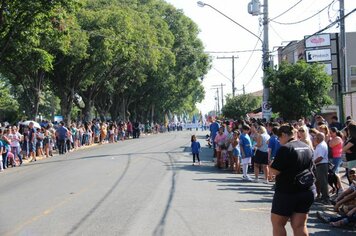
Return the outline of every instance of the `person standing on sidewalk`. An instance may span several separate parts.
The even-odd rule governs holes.
[[[271,216],[271,220],[273,228],[273,236],[287,235],[285,227],[289,219],[290,220],[294,235],[308,235],[306,224],[310,208],[313,203],[314,199],[313,187],[307,188],[299,188],[295,181],[296,175],[307,169],[310,169],[313,164],[312,151],[308,145],[298,140],[294,140],[294,128],[290,125],[286,124],[281,126],[278,131],[278,135],[281,146],[278,151],[270,167],[271,172],[276,176],[276,185],[272,203]]]
[[[34,127],[34,123],[32,122],[29,123],[28,136],[29,153],[30,159],[31,157],[30,162],[35,161],[36,161],[36,129]]]
[[[10,131],[9,136],[9,137],[11,141],[11,151],[14,155],[14,159],[16,160],[16,156],[18,158],[20,162],[19,165],[21,166],[23,162],[22,160],[20,144],[22,136],[21,135],[17,130],[17,127],[15,126],[14,125]]]
[[[58,147],[60,156],[61,155],[66,153],[66,141],[68,137],[68,129],[64,126],[64,122],[62,121],[61,121],[59,126],[57,130],[56,131],[56,135],[58,142]]]
[[[218,132],[220,127],[219,123],[215,120],[210,126],[210,136],[212,141],[213,147],[214,152],[213,157],[217,157],[216,148],[215,138]]]
[[[258,134],[257,139],[256,137],[257,142],[256,147],[257,148],[255,156],[254,169],[255,178],[254,182],[259,182],[259,178],[258,180],[259,175],[260,167],[262,167],[265,177],[265,183],[268,183],[268,178],[269,174],[268,167],[268,142],[270,138],[270,134],[269,136],[266,129],[264,126],[259,126],[257,130]]]
[[[252,180],[247,174],[248,170],[248,166],[251,162],[251,160],[253,153],[252,145],[251,140],[248,133],[250,132],[250,127],[247,125],[243,125],[242,128],[242,135],[241,133],[239,142],[240,144],[241,158],[241,162],[243,170],[243,175],[242,179],[246,181],[252,181]]]
[[[321,202],[324,204],[329,204],[328,178],[328,170],[329,166],[328,155],[328,147],[325,141],[325,137],[324,133],[319,132],[316,136],[316,141],[317,145],[314,151],[313,160],[316,166],[316,178],[319,189],[321,193],[321,198],[316,200]]]
[[[193,158],[193,165],[195,165],[195,159],[197,156],[198,164],[201,165],[201,161],[200,160],[199,155],[201,148],[200,144],[197,140],[195,135],[192,135],[191,138],[191,146]]]

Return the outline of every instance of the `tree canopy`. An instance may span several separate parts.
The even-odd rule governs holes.
[[[265,85],[270,88],[270,101],[274,112],[279,112],[280,116],[287,120],[291,120],[308,116],[314,112],[319,112],[324,106],[332,104],[332,101],[329,95],[329,93],[332,88],[332,79],[325,71],[323,65],[315,63],[309,64],[301,60],[295,64],[291,64],[284,62],[280,65],[278,69],[273,69],[269,70],[268,75],[265,81]]]
[[[199,31],[196,24],[181,11],[162,0],[58,0],[10,1],[5,0],[0,2],[0,73],[9,80],[12,85],[18,87],[18,99],[27,100],[31,109],[21,107],[24,102],[20,102],[20,110],[24,110],[28,117],[35,118],[39,112],[48,113],[48,109],[43,108],[43,99],[60,99],[60,110],[56,112],[63,115],[66,121],[70,122],[72,118],[90,120],[95,112],[103,118],[119,119],[162,120],[165,113],[191,112],[195,110],[195,104],[203,99],[204,91],[200,79],[210,68],[210,58],[204,51],[202,43],[198,37]],[[71,117],[74,106],[81,111],[79,117]],[[48,92],[52,96],[45,96]]]
[[[245,95],[240,95],[233,97],[229,96],[228,98],[227,96],[226,104],[223,106],[222,111],[223,115],[226,117],[234,119],[242,119],[246,117],[246,114],[256,109],[261,106],[262,99],[261,97],[257,97],[250,94],[243,94]]]

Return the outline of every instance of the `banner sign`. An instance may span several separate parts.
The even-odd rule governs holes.
[[[319,50],[306,50],[306,61],[309,62],[329,61],[331,61],[331,49],[321,49]]]
[[[310,36],[305,36],[305,47],[308,48],[315,47],[319,47],[330,46],[331,45],[330,34],[318,34],[320,35],[316,35],[309,37]]]

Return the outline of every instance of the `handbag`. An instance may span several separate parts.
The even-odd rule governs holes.
[[[303,189],[308,189],[313,186],[316,180],[315,176],[311,168],[307,169],[306,169],[299,173],[295,176],[294,183],[298,188]]]

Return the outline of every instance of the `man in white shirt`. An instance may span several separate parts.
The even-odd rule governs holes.
[[[325,141],[325,135],[322,133],[318,133],[316,136],[316,141],[317,145],[314,151],[313,160],[316,166],[316,178],[319,185],[320,190],[321,194],[321,198],[320,199],[323,204],[329,204],[329,200],[328,181],[328,147]]]

